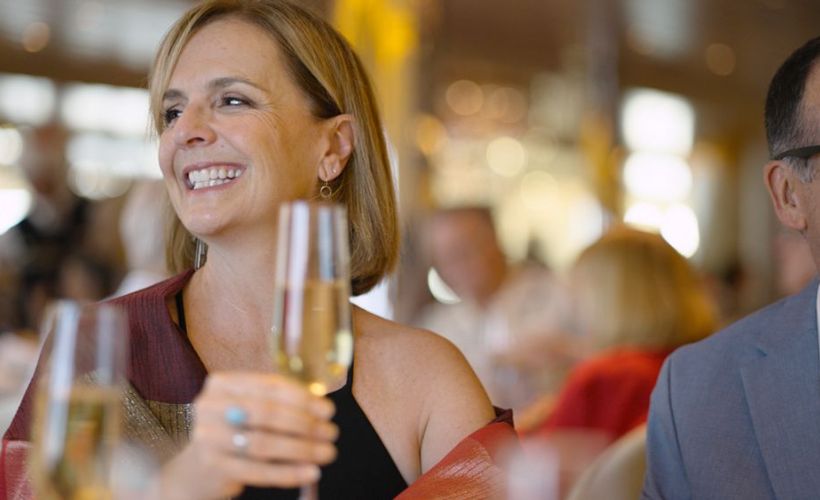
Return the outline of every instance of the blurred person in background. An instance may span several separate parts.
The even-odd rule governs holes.
[[[137,182],[130,190],[120,216],[119,232],[126,258],[127,271],[114,294],[116,296],[123,295],[149,286],[167,278],[168,274],[165,258],[166,238],[166,219],[170,210],[164,185],[160,180],[143,180]]]
[[[460,349],[470,363],[495,404],[517,408],[525,405],[536,395],[557,385],[556,381],[563,378],[568,364],[563,354],[565,336],[562,328],[567,310],[564,295],[553,274],[543,266],[530,265],[517,267],[509,265],[498,240],[490,210],[484,207],[465,207],[441,209],[432,216],[427,235],[434,268],[461,301],[454,304],[431,303],[421,311],[415,324],[445,336]],[[535,358],[536,363],[526,362]],[[550,362],[543,361],[549,355]]]
[[[83,252],[78,251],[69,253],[63,260],[59,270],[57,279],[56,298],[85,302],[91,302],[99,300],[107,296],[112,288],[112,272],[110,268],[96,259]]]
[[[647,431],[647,467],[643,498],[733,498],[756,499],[816,498],[820,489],[820,375],[820,357],[818,353],[818,281],[814,279],[800,291],[741,320],[705,340],[679,349],[666,360],[653,393]],[[765,106],[765,123],[770,159],[764,167],[764,180],[777,217],[783,225],[805,237],[816,268],[820,258],[820,184],[817,180],[820,150],[820,37],[810,40],[788,57],[771,80]]]
[[[716,311],[701,277],[680,254],[659,235],[617,226],[580,254],[569,273],[575,328],[589,339],[597,353],[574,368],[545,420],[527,430],[529,434],[544,435],[557,431],[571,429],[602,433],[606,442],[611,442],[646,421],[651,393],[664,360],[676,347],[705,338],[717,328]]]
[[[0,234],[0,333],[19,329],[23,326],[21,306],[19,295],[21,288],[20,256],[25,252],[21,242],[12,231],[7,231]]]
[[[18,307],[22,314],[22,321],[18,328],[36,331],[45,308],[50,301],[59,296],[59,277],[63,262],[83,245],[89,213],[89,202],[73,194],[65,181],[67,168],[63,153],[65,149],[66,133],[59,125],[52,123],[31,131],[26,138],[30,144],[21,160],[24,171],[33,189],[33,204],[27,217],[9,231],[4,239],[4,244],[18,249],[14,258],[20,270]]]
[[[547,394],[523,411],[516,420],[518,430],[525,438],[523,444],[526,449],[545,447],[558,457],[559,489],[566,494],[583,472],[618,438],[645,423],[650,403],[650,395],[664,359],[678,346],[704,338],[716,329],[716,308],[712,303],[704,282],[684,258],[660,236],[625,227],[615,227],[579,255],[568,274],[568,281],[573,313],[573,330],[589,342],[592,355],[574,367],[557,396]]]

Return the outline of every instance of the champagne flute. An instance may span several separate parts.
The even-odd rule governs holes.
[[[45,361],[44,369],[39,373],[36,391],[33,436],[33,452],[30,470],[37,499],[108,500],[114,497],[111,475],[115,449],[119,440],[121,413],[121,397],[125,382],[125,368],[127,345],[127,324],[124,313],[113,305],[99,304],[80,304],[69,301],[59,301],[51,309],[44,324],[45,341],[43,354]]]
[[[274,313],[272,332],[272,357],[277,371],[295,378],[305,385],[314,395],[325,395],[329,387],[336,387],[343,381],[352,359],[353,343],[351,322],[348,236],[346,212],[343,206],[326,203],[298,201],[284,204],[280,207],[278,233],[275,280]],[[317,484],[302,487],[301,499],[317,498]]]

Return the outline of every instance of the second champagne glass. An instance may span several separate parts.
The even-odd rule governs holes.
[[[109,499],[114,497],[111,474],[115,449],[119,441],[121,414],[121,398],[125,383],[125,369],[127,350],[127,325],[125,314],[115,306],[103,304],[80,304],[69,301],[59,301],[51,308],[44,325],[46,340],[43,351],[45,364],[37,379],[31,471],[38,499]]]
[[[281,205],[279,217],[275,281],[274,314],[272,330],[272,355],[277,372],[297,378],[315,395],[325,395],[329,387],[337,387],[343,382],[353,356],[353,338],[351,325],[349,259],[347,219],[345,208],[337,204],[297,201]],[[317,498],[316,484],[302,489],[302,498]]]

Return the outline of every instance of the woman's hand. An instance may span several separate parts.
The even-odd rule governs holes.
[[[210,375],[194,404],[194,426],[190,443],[180,454],[164,466],[157,484],[159,496],[166,499],[187,498],[223,498],[240,494],[245,485],[264,487],[295,487],[319,480],[319,466],[334,461],[336,454],[335,441],[339,429],[329,420],[335,410],[330,400],[315,396],[294,380],[274,374],[223,372]]]

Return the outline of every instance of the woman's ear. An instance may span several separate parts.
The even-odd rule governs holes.
[[[803,182],[793,168],[783,161],[779,160],[773,160],[764,166],[764,180],[772,201],[777,218],[787,227],[803,232],[807,227],[807,216],[806,211],[809,206],[807,198],[807,183]]]
[[[319,177],[324,181],[328,182],[333,180],[340,175],[346,166],[352,154],[355,147],[355,135],[352,116],[348,114],[342,114],[327,120],[327,130],[328,146],[321,161],[319,171]]]

